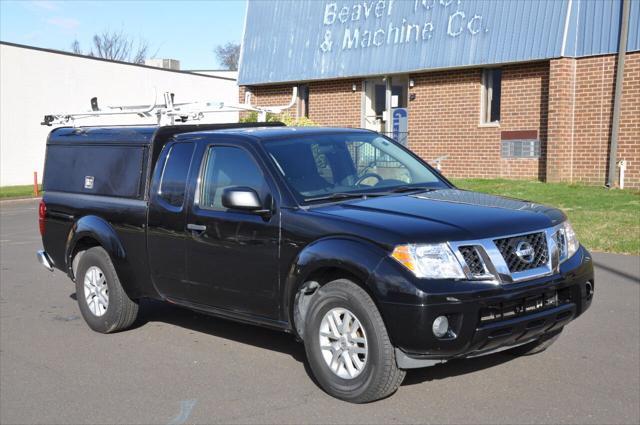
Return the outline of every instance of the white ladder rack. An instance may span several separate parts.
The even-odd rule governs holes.
[[[158,126],[173,125],[177,122],[197,121],[203,119],[206,114],[223,112],[252,111],[258,113],[258,122],[266,122],[267,113],[279,114],[295,105],[297,98],[297,87],[293,87],[290,103],[280,106],[262,107],[251,105],[251,92],[245,93],[245,103],[227,103],[219,101],[174,103],[174,93],[164,92],[164,103],[158,105],[156,96],[153,103],[148,105],[136,105],[108,106],[101,109],[98,105],[97,97],[91,99],[91,110],[82,112],[60,113],[45,115],[41,124],[46,126],[70,124],[77,127],[76,120],[93,117],[127,115],[137,116],[141,118],[147,118],[156,117]]]

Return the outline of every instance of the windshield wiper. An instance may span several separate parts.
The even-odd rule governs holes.
[[[345,192],[337,192],[329,194],[321,196],[305,198],[304,200],[305,202],[328,201],[341,200],[359,198],[365,198],[369,196],[378,196],[378,193],[369,193],[357,192],[353,193]]]
[[[438,190],[436,188],[423,186],[416,186],[406,185],[404,186],[399,186],[392,189],[387,192],[388,193],[400,193],[416,191],[426,192]]]
[[[414,186],[406,185],[393,188],[387,191],[373,192],[338,192],[316,197],[311,197],[303,199],[305,202],[328,201],[333,201],[349,199],[373,197],[374,196],[383,196],[397,193],[412,192],[416,191],[419,192],[428,192],[437,190],[437,188],[421,186]]]

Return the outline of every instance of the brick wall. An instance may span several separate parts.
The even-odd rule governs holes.
[[[415,94],[415,100],[409,103],[409,147],[428,161],[440,156],[449,156],[442,164],[443,172],[449,177],[468,177],[534,179],[603,185],[606,180],[615,76],[615,55],[579,59],[563,58],[544,62],[505,66],[502,73],[501,126],[479,126],[480,110],[481,69],[464,69],[413,74],[414,86],[409,91]],[[319,125],[354,127],[360,126],[362,80],[333,80],[309,83],[309,117]],[[628,54],[626,60],[618,154],[618,159],[626,159],[629,164],[626,175],[626,186],[640,188],[640,52]],[[504,159],[500,157],[500,131],[537,130],[540,139],[542,154],[540,159]],[[291,86],[253,86],[254,102],[262,106],[284,105],[290,100]],[[244,90],[240,90],[240,100],[244,100]]]
[[[333,80],[331,81],[313,82],[309,83],[309,100],[308,104],[309,118],[319,125],[326,126],[353,127],[360,127],[360,122],[362,80]],[[289,104],[292,93],[293,85],[279,85],[277,86],[263,86],[251,87],[253,104],[261,106],[276,106]],[[244,101],[245,88],[241,86],[240,95],[240,102]],[[295,105],[289,112],[293,117],[296,113]],[[352,91],[355,83],[356,91]]]
[[[617,160],[626,159],[628,164],[626,172],[625,183],[628,187],[640,188],[640,52],[635,52],[626,56],[625,61],[625,74],[621,107],[620,129],[619,136]]]
[[[428,161],[441,156],[449,156],[442,164],[442,171],[449,177],[466,177],[536,179],[544,179],[545,164],[543,159],[520,158],[516,159],[502,159],[500,153],[500,131],[527,130],[537,130],[540,139],[543,154],[546,148],[548,79],[548,63],[539,63],[504,67],[502,74],[501,121],[499,126],[480,126],[480,99],[482,69],[471,69],[425,73],[412,75],[415,85],[410,91],[417,97],[409,105],[409,147]]]
[[[251,87],[250,89],[252,94],[251,101],[252,105],[267,106],[275,106],[286,105],[290,102],[292,94],[292,86],[282,85],[276,86],[269,86]],[[240,87],[239,94],[239,102],[242,103],[245,101],[245,94],[248,88],[244,87]],[[239,117],[243,118],[247,116],[248,112],[241,112]],[[295,107],[289,112],[293,115],[295,115]]]
[[[280,85],[276,86],[267,86],[253,87],[251,88],[252,96],[252,103],[256,105],[265,106],[274,106],[285,105],[290,102],[292,93],[292,86],[284,85]],[[242,87],[239,94],[241,103],[244,99],[246,89]]]
[[[567,181],[571,180],[572,136],[572,130],[575,125],[573,118],[574,105],[572,100],[575,88],[573,83],[576,61],[568,57],[550,61],[550,76],[548,110],[547,171],[546,176],[548,181]]]
[[[550,61],[549,133],[548,173],[549,181],[577,182],[595,185],[605,185],[608,168],[617,56],[613,55],[575,59],[565,58]],[[633,52],[626,56],[620,123],[617,160],[626,159],[628,163],[625,180],[625,186],[639,188],[640,184],[640,52]]]
[[[324,82],[314,82],[309,84],[309,118],[317,124],[325,126],[356,127],[361,127],[361,116],[362,80],[336,80]],[[356,90],[352,91],[355,83]]]

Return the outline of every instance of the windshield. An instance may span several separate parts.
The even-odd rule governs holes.
[[[436,174],[406,151],[384,137],[374,133],[348,134],[326,134],[305,136],[281,140],[264,141],[264,145],[277,167],[297,196],[303,201],[311,201],[316,199],[346,197],[350,195],[385,193],[402,190],[438,188],[448,187]]]

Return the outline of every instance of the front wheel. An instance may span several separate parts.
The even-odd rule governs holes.
[[[395,392],[404,378],[406,371],[398,369],[395,358],[395,353],[379,311],[368,293],[351,281],[344,279],[339,279],[326,284],[318,290],[311,300],[305,323],[304,339],[307,358],[312,371],[320,386],[329,394],[337,398],[354,403],[363,403],[378,400]]]

